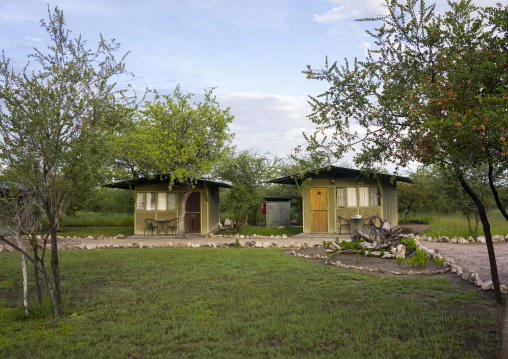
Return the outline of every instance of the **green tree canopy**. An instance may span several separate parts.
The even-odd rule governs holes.
[[[508,151],[508,70],[508,54],[506,50],[507,11],[505,7],[486,9],[476,7],[469,1],[449,2],[449,11],[439,15],[434,11],[435,5],[427,6],[423,0],[386,0],[388,15],[369,20],[381,21],[381,25],[368,33],[374,38],[375,46],[364,61],[345,62],[342,66],[326,63],[324,70],[314,70],[309,66],[305,72],[308,78],[328,81],[331,87],[322,95],[311,99],[313,110],[311,118],[318,128],[315,134],[308,136],[310,149],[316,148],[339,157],[356,145],[355,163],[367,169],[377,164],[391,162],[403,168],[413,161],[425,164],[434,164],[448,170],[473,200],[478,208],[486,236],[497,302],[502,305],[497,268],[485,206],[466,180],[467,170],[485,165],[493,169],[505,168]],[[505,329],[504,356],[508,356],[508,324]],[[330,137],[321,137],[323,133]]]
[[[4,181],[34,192],[44,211],[50,227],[52,252],[51,261],[57,297],[59,302],[61,298],[56,232],[59,220],[79,189],[96,184],[104,174],[103,165],[110,148],[108,138],[122,121],[123,111],[118,102],[123,96],[123,92],[115,90],[114,84],[110,81],[113,76],[125,73],[123,58],[119,61],[114,57],[120,46],[114,41],[107,42],[101,37],[95,50],[90,49],[81,37],[71,38],[70,31],[66,30],[63,12],[57,8],[52,12],[48,9],[49,21],[41,20],[41,25],[48,33],[52,42],[47,51],[37,50],[29,56],[36,61],[35,70],[29,72],[26,67],[20,72],[15,71],[4,53],[0,61],[0,161]]]
[[[212,94],[213,90],[205,91],[204,100],[197,103],[190,103],[193,94],[183,94],[178,86],[172,95],[161,95],[156,93],[154,100],[145,102],[143,109],[139,112],[134,124],[125,135],[119,136],[120,154],[124,161],[125,168],[129,169],[134,176],[169,176],[169,190],[177,182],[184,185],[186,192],[183,197],[179,212],[179,237],[183,238],[185,234],[184,222],[186,201],[192,192],[192,188],[196,181],[209,173],[215,163],[223,157],[228,144],[233,136],[229,132],[229,125],[234,118],[231,114],[229,108],[222,109]]]

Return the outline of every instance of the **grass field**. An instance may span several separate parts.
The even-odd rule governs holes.
[[[417,219],[430,224],[430,229],[425,234],[432,237],[441,236],[453,237],[453,236],[466,238],[472,234],[469,232],[467,220],[465,217],[459,214],[448,215],[430,214],[420,214],[412,217],[411,219]],[[499,211],[491,211],[488,216],[492,234],[495,235],[499,234],[504,236],[508,235],[508,223]],[[480,222],[477,236],[484,235],[483,228]],[[472,221],[472,225],[474,229],[474,224]]]
[[[241,235],[248,235],[250,236],[254,234],[265,236],[286,234],[289,238],[290,237],[303,232],[303,228],[301,227],[274,228],[270,228],[263,226],[254,226],[246,225],[241,227],[239,233]],[[232,235],[237,234],[234,230],[223,229],[221,230],[215,234]]]
[[[126,213],[104,213],[82,212],[78,212],[74,215],[70,216],[64,215],[61,220],[61,225],[64,227],[134,227],[134,216]],[[48,225],[46,220],[44,220],[42,225],[46,226]]]
[[[65,310],[59,319],[50,318],[50,305],[30,307],[35,317],[26,320],[20,307],[21,289],[20,256],[15,253],[0,253],[0,351],[2,358],[179,358],[488,358],[495,358],[499,350],[496,334],[490,332],[495,324],[495,313],[489,303],[482,301],[474,290],[464,291],[445,278],[383,277],[318,265],[307,260],[285,255],[274,249],[134,249],[60,252],[60,262]]]

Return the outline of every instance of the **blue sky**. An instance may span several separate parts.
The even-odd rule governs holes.
[[[68,28],[76,35],[81,34],[93,46],[101,33],[107,39],[114,38],[122,44],[122,53],[131,51],[126,59],[127,69],[135,74],[135,78],[123,78],[119,83],[128,83],[140,90],[147,88],[170,93],[179,83],[183,91],[199,94],[206,88],[216,87],[215,93],[222,107],[230,107],[235,119],[231,128],[236,134],[234,142],[241,149],[253,149],[283,157],[287,155],[299,144],[304,144],[302,132],[312,133],[313,126],[306,116],[311,112],[306,98],[318,95],[326,89],[326,84],[313,80],[307,80],[302,72],[308,64],[318,69],[324,63],[326,55],[331,60],[362,58],[372,41],[364,30],[373,24],[354,22],[356,18],[371,17],[385,13],[382,0],[168,0],[62,0],[49,3],[50,7],[58,6],[64,13]],[[39,20],[47,17],[47,1],[31,0],[0,0],[0,47],[15,65],[21,66],[27,62],[26,55],[32,52],[33,47],[45,48],[48,36],[39,26]],[[476,5],[492,5],[500,0],[475,0]],[[447,2],[439,0],[439,7]]]

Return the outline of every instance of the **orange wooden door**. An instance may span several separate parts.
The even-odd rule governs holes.
[[[328,225],[327,221],[328,217],[327,202],[327,188],[310,188],[310,199],[311,221],[311,233],[323,233],[328,232]]]

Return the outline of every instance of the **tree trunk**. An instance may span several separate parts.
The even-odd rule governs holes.
[[[35,235],[31,235],[30,238],[30,242],[34,255],[34,260],[39,263],[40,263],[42,267],[44,267],[44,263],[40,258],[39,260],[37,241]],[[34,270],[34,278],[37,295],[37,297],[39,304],[42,304],[42,293],[39,280],[39,276],[38,275],[39,271],[37,270],[38,269]]]
[[[508,358],[508,322],[505,322],[506,310],[500,289],[500,284],[498,275],[496,258],[495,256],[490,225],[484,205],[476,194],[469,186],[463,177],[459,175],[459,181],[466,192],[473,200],[477,206],[484,231],[488,252],[491,271],[491,275],[494,288],[497,307],[498,328],[501,345],[501,358]]]
[[[493,167],[491,163],[489,163],[489,167],[488,176],[490,188],[492,193],[493,193],[497,206],[503,215],[506,220],[508,221],[508,214],[505,209],[499,197],[499,195],[494,183],[493,178]]]
[[[28,307],[28,287],[27,266],[27,261],[26,256],[22,253],[22,265],[23,287],[23,302],[25,314],[26,318],[27,317],[29,316]],[[22,242],[19,234],[16,234],[16,240],[20,248],[23,248],[23,244]]]
[[[57,300],[59,306],[61,306],[62,301],[61,294],[61,289],[59,273],[59,268],[58,249],[56,229],[56,223],[50,223],[51,242],[51,266],[53,274],[55,285],[55,292]]]
[[[184,180],[183,184],[185,185],[185,189],[186,191],[183,196],[180,208],[180,210],[178,222],[178,238],[181,239],[185,238],[185,224],[186,204],[187,200],[190,196],[192,192],[192,187],[189,180]]]
[[[16,250],[20,252],[25,255],[25,258],[29,260],[36,268],[38,270],[43,274],[51,298],[53,302],[55,316],[59,316],[59,304],[49,276],[46,271],[44,267],[43,267],[33,258],[24,250],[12,242],[6,239],[4,236],[0,235],[0,240],[7,244]]]

